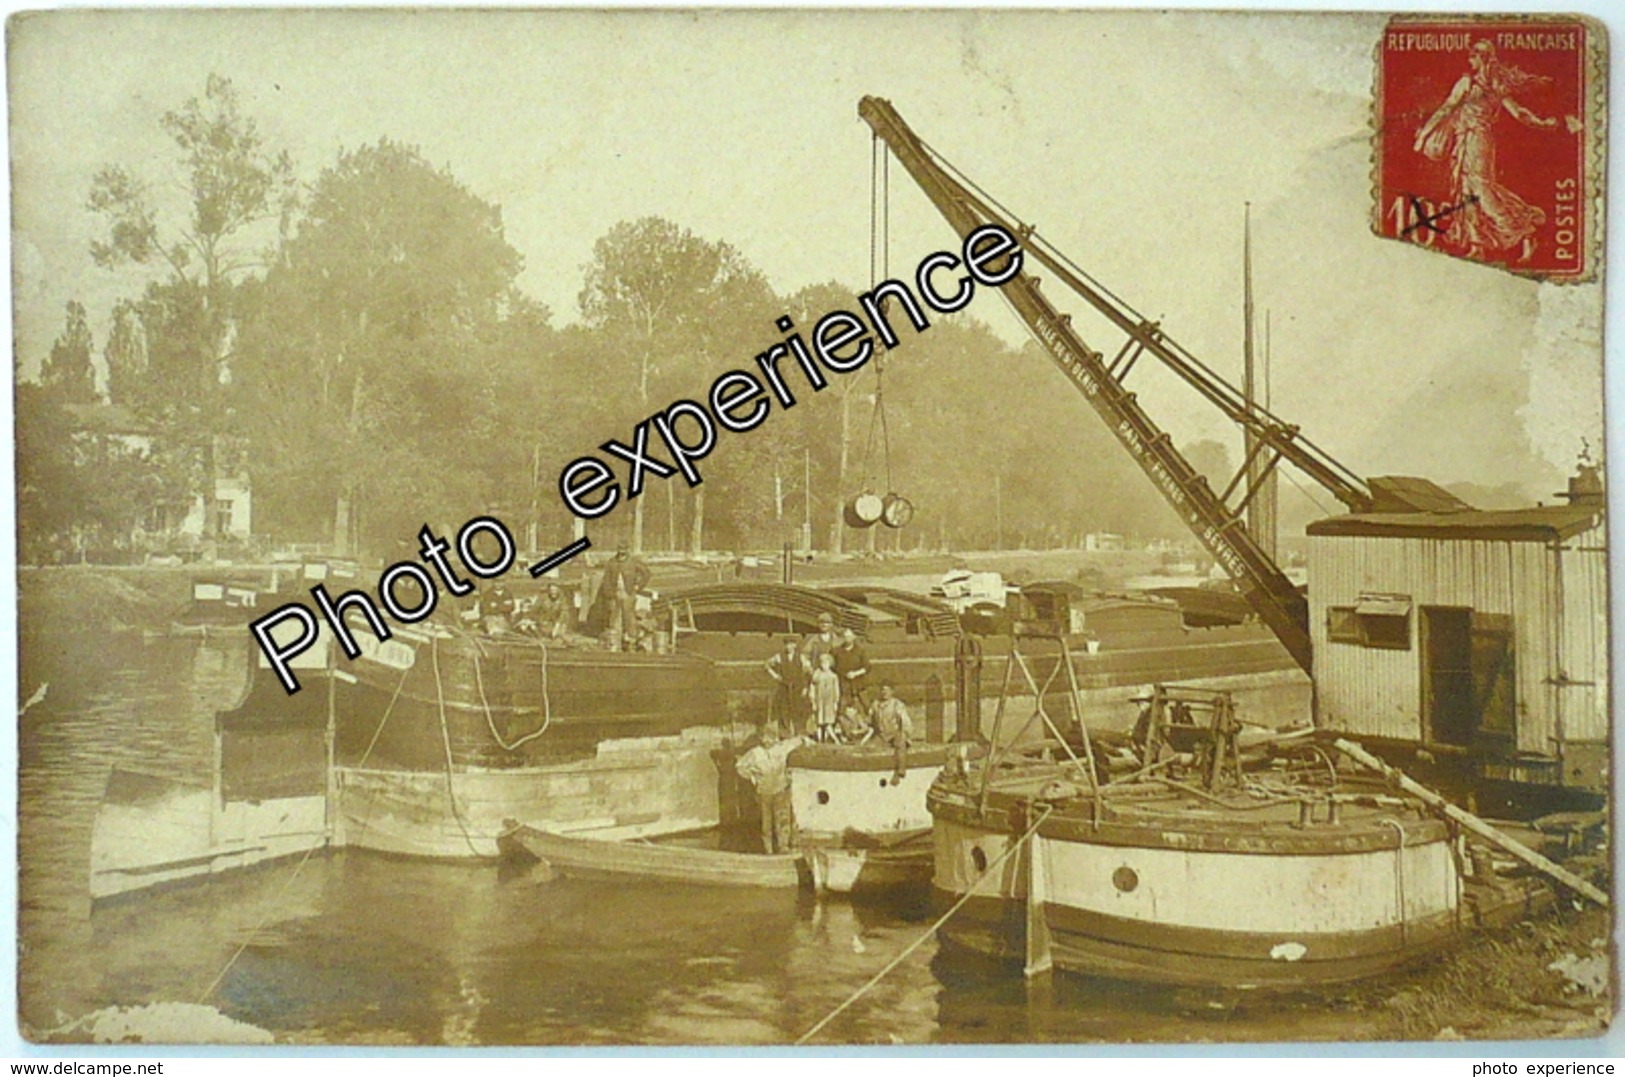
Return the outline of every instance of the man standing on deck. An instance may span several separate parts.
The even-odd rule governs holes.
[[[766,671],[777,683],[771,706],[770,720],[780,725],[785,734],[794,736],[811,715],[811,700],[810,696],[812,668],[798,651],[797,640],[793,636],[784,638],[782,651],[768,658],[765,664]]]
[[[879,686],[879,697],[870,709],[870,723],[879,738],[892,746],[894,753],[894,767],[893,784],[901,781],[906,775],[906,758],[912,734],[912,723],[905,704],[894,695],[892,684],[883,681]]]
[[[627,544],[623,542],[618,546],[615,556],[605,564],[597,600],[606,614],[604,618],[614,648],[618,650],[632,650],[637,632],[636,601],[639,592],[650,582],[650,572],[641,560],[631,556]]]
[[[759,743],[738,759],[736,771],[754,786],[759,803],[764,851],[769,854],[788,852],[794,849],[796,842],[788,770],[788,756],[804,741],[800,736],[780,740],[776,722],[771,719],[762,726]]]
[[[868,675],[868,658],[857,642],[856,632],[849,628],[843,631],[840,645],[834,652],[834,670],[840,681],[842,707],[855,703],[861,708],[867,704],[863,697]]]
[[[804,650],[805,657],[811,669],[815,671],[819,668],[821,656],[825,654],[833,655],[842,642],[842,635],[836,630],[833,616],[828,613],[823,613],[818,616],[819,633],[808,641]]]

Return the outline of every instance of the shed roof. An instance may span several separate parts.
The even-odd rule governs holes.
[[[1561,505],[1508,510],[1468,510],[1433,512],[1359,513],[1328,518],[1308,524],[1307,533],[1312,536],[1415,537],[1436,539],[1487,540],[1543,542],[1569,538],[1593,527],[1604,513],[1600,505]]]

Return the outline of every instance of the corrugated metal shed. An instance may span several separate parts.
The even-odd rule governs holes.
[[[1501,737],[1507,751],[1556,757],[1563,742],[1602,741],[1609,737],[1606,526],[1601,506],[1579,504],[1519,510],[1352,514],[1309,525],[1309,594],[1319,717],[1324,726],[1368,736],[1437,743],[1428,697],[1452,676],[1471,677],[1478,704],[1498,691],[1493,720],[1475,732],[1475,744]],[[1429,668],[1428,626],[1465,625],[1470,638],[1463,670]],[[1499,680],[1489,681],[1485,669],[1498,671]]]

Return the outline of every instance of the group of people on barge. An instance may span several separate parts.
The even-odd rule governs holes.
[[[646,564],[622,544],[595,577],[589,576],[570,592],[558,583],[549,582],[541,594],[527,599],[516,596],[499,580],[481,594],[467,616],[484,634],[497,636],[517,634],[579,646],[598,644],[609,650],[650,652],[657,648],[656,632],[647,599],[640,603],[652,577]]]
[[[837,630],[833,617],[826,613],[819,616],[819,632],[803,643],[793,636],[783,639],[780,651],[766,659],[766,673],[776,683],[768,718],[785,735],[803,734],[818,743],[855,743],[864,739],[872,727],[866,720],[869,662],[852,629]]]
[[[775,686],[768,716],[761,726],[757,743],[736,761],[736,770],[754,787],[760,805],[763,846],[767,853],[786,852],[795,847],[794,824],[789,775],[789,755],[806,743],[858,746],[877,743],[893,750],[893,783],[906,777],[906,760],[914,729],[908,709],[888,681],[879,681],[870,700],[868,659],[851,628],[838,631],[830,614],[819,617],[819,632],[804,642],[791,635],[782,642],[782,649],[766,660],[765,669]]]

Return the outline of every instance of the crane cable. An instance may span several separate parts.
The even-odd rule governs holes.
[[[873,135],[871,142],[871,174],[869,276],[871,293],[880,282],[889,279],[889,167],[890,153],[882,147],[879,135]],[[865,451],[863,470],[865,492],[873,492],[876,478],[874,466],[876,435],[879,434],[886,489],[893,490],[888,424],[884,400],[884,360],[878,351],[874,356],[875,390]]]

